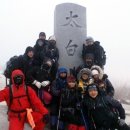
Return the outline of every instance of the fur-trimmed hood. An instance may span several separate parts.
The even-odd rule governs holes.
[[[92,75],[91,70],[87,68],[84,68],[81,70],[80,71],[78,74],[77,79],[80,80],[83,73],[87,73],[90,78]]]
[[[97,65],[95,65],[91,67],[91,72],[93,70],[97,70],[99,73],[99,79],[102,79],[103,77],[104,72],[103,71],[101,67]]]

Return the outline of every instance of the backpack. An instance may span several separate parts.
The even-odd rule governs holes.
[[[82,57],[83,58],[85,58],[86,54],[93,54],[94,58],[94,64],[99,65],[102,69],[103,65],[107,64],[106,63],[106,54],[105,53],[107,52],[105,52],[103,47],[101,46],[99,41],[95,41],[94,44],[93,44],[90,46],[85,46],[83,43]]]
[[[107,52],[105,52],[103,47],[101,45],[100,47],[100,42],[96,41],[94,42],[95,44],[94,43],[95,47],[94,46],[95,50],[94,53],[95,51],[95,59],[96,61],[94,62],[97,62],[97,65],[101,66],[101,67],[106,64],[106,54],[105,53]]]
[[[5,77],[11,79],[11,74],[13,70],[18,68],[18,56],[14,56],[10,58],[8,62],[7,60],[6,67],[6,68],[4,72]]]

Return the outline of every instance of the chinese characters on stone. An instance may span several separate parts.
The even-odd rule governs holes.
[[[67,52],[68,56],[73,56],[75,54],[76,50],[76,48],[79,46],[77,44],[73,44],[73,41],[71,40],[69,40],[69,42],[67,46],[65,47]]]
[[[61,26],[66,26],[70,25],[72,27],[76,27],[81,28],[82,26],[78,24],[78,21],[77,23],[76,19],[78,16],[76,13],[74,16],[72,11],[70,11],[70,16],[66,17],[67,23],[66,23]]]

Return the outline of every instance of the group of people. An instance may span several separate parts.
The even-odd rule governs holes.
[[[106,57],[105,52],[103,48],[98,41],[94,41],[93,37],[87,37],[86,42],[83,46],[82,53],[83,60],[83,64],[76,68],[71,68],[59,67],[58,62],[59,56],[59,52],[56,46],[56,40],[55,36],[51,36],[47,41],[45,32],[41,32],[38,39],[33,47],[27,47],[24,54],[19,56],[15,56],[7,63],[7,67],[4,73],[6,77],[10,79],[10,83],[2,90],[0,92],[0,101],[7,101],[8,110],[9,130],[23,130],[25,121],[26,123],[27,121],[34,130],[43,130],[46,124],[49,123],[50,129],[51,130],[112,130],[118,129],[119,130],[130,130],[129,126],[125,122],[125,111],[120,102],[114,99],[114,95],[115,91],[113,86],[108,77],[104,72],[104,66],[106,62]],[[72,70],[69,73],[68,70]]]

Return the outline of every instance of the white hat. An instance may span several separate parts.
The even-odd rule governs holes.
[[[50,36],[48,40],[50,40],[48,41],[52,40],[56,41],[56,37],[53,35],[54,36]]]
[[[100,73],[98,71],[94,69],[93,71],[92,69],[92,75],[95,75]]]

